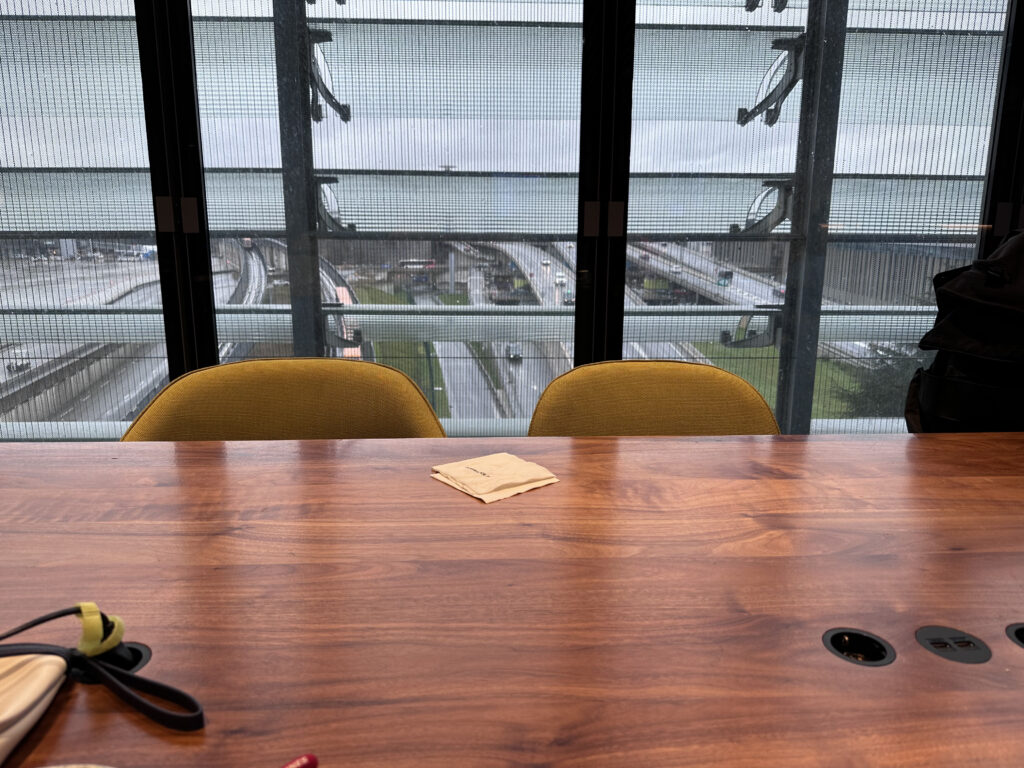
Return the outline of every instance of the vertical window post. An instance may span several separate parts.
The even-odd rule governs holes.
[[[635,26],[635,0],[586,0],[584,4],[583,29],[579,200],[577,240],[577,286],[574,354],[576,365],[609,359],[620,359],[622,354],[626,244],[626,225],[631,139],[633,62]]]
[[[190,3],[173,0],[136,0],[135,7],[155,220],[156,238],[170,380],[194,369],[218,364],[218,360],[209,236],[195,70]]]
[[[316,238],[318,188],[313,170],[312,119],[310,105],[310,44],[304,4],[301,0],[274,0],[274,32],[286,237],[292,320],[293,352],[295,356],[314,357],[323,355],[324,343],[318,250]]]
[[[835,149],[837,136],[847,20],[848,0],[820,0],[809,4],[804,59],[804,70],[794,183],[792,224],[795,237],[791,244],[782,321],[776,416],[783,434],[807,434],[810,429],[827,249]]]

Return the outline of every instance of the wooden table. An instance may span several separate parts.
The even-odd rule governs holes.
[[[144,673],[192,692],[206,705],[208,727],[191,735],[166,731],[126,708],[103,688],[69,686],[7,764],[12,767],[93,761],[118,767],[205,766],[275,768],[302,752],[315,752],[324,766],[870,766],[1024,765],[1024,651],[1007,638],[1005,626],[1024,619],[1024,435],[672,439],[496,439],[250,443],[0,445],[0,628],[79,601],[93,600],[128,623],[128,638],[148,643],[155,655]],[[430,464],[506,450],[549,467],[562,482],[487,506],[429,478]],[[898,657],[887,667],[860,667],[826,651],[821,634],[837,625],[866,629],[892,642]],[[959,627],[987,641],[994,657],[982,665],[954,664],[915,643],[915,629],[928,623]],[[66,618],[25,637],[71,645],[77,640],[77,621]]]

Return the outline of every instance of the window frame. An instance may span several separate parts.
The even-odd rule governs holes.
[[[209,234],[190,3],[171,0],[135,0],[161,277],[170,378],[218,362]],[[623,337],[636,7],[636,0],[584,0],[581,102],[579,190],[576,241],[575,365],[621,358]],[[826,248],[831,239],[821,224],[828,221],[843,61],[834,55],[845,43],[848,0],[809,0],[793,224],[790,265],[786,279],[776,416],[784,433],[809,433]],[[1004,41],[977,242],[977,257],[987,257],[1011,231],[1024,227],[1024,83],[1011,75],[1024,69],[1024,20],[1019,0],[1008,0]],[[304,144],[282,152],[289,245],[317,250],[316,187],[310,151]],[[301,287],[292,306],[294,354],[323,354],[323,327],[316,271],[294,258],[291,279]],[[295,45],[295,56],[277,57],[278,77],[298,77],[295,110],[280,108],[282,133],[304,119],[306,127],[298,133],[311,137],[306,47]],[[306,22],[305,3],[275,0],[275,41]]]

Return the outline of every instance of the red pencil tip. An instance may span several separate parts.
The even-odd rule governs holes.
[[[318,760],[316,756],[311,754],[305,754],[283,765],[282,768],[317,768],[318,764]]]

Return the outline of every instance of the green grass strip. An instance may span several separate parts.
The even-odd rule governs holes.
[[[450,418],[450,411],[443,374],[433,344],[413,341],[383,341],[373,343],[377,362],[402,370],[417,384],[440,418]],[[394,294],[365,282],[352,283],[352,288],[361,303],[376,304],[412,304],[411,296],[405,291]]]

